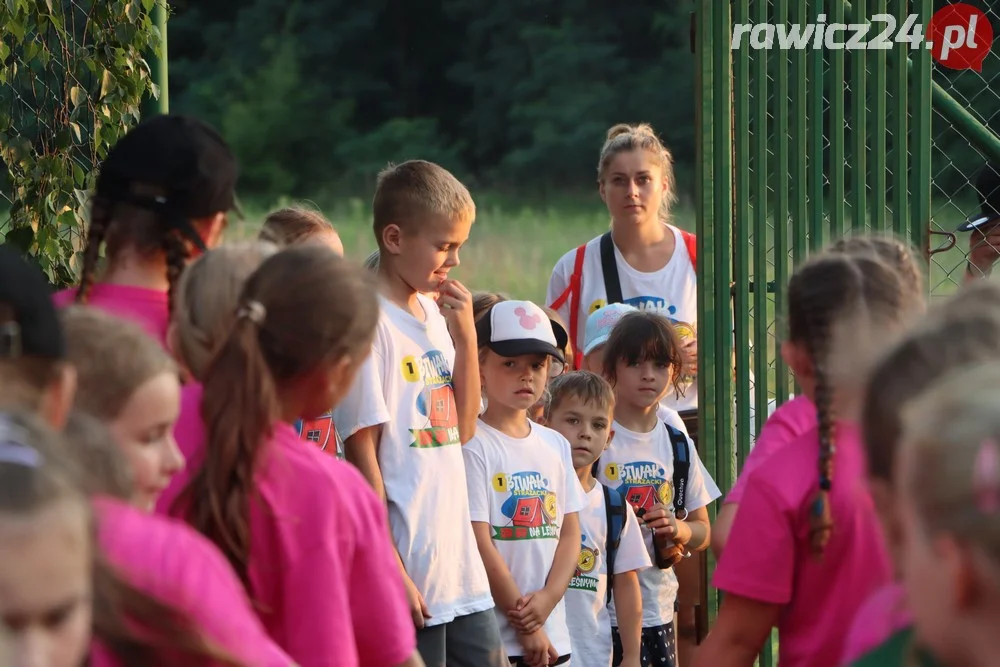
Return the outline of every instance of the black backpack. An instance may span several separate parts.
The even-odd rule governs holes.
[[[607,605],[612,601],[613,587],[614,565],[627,515],[626,501],[619,491],[602,485],[604,490],[607,527],[606,559],[608,576],[607,593]],[[686,497],[686,487],[691,464],[690,443],[684,433],[669,424],[664,423],[670,437],[673,459],[673,484],[674,492],[671,504],[675,515],[685,509]],[[597,462],[595,462],[595,472],[597,468]]]

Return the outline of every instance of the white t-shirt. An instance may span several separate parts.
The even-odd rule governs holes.
[[[606,602],[608,581],[606,554],[608,527],[603,487],[598,482],[587,494],[588,507],[580,513],[582,544],[578,567],[565,596],[568,622],[572,646],[572,663],[574,667],[610,667],[613,657],[610,616]],[[652,565],[636,518],[630,506],[626,505],[627,514],[615,562],[615,574],[648,568]]]
[[[697,287],[695,270],[680,231],[671,225],[666,225],[675,236],[675,250],[667,264],[658,271],[647,273],[637,271],[626,262],[619,249],[615,246],[615,255],[624,303],[642,310],[652,310],[669,318],[675,325],[682,339],[697,337]],[[600,236],[587,243],[582,273],[576,346],[582,350],[585,340],[585,323],[589,314],[607,304],[600,253]],[[548,286],[546,303],[550,304],[560,297],[568,286],[574,269],[576,253],[575,247],[559,260],[553,270]],[[684,392],[680,397],[671,392],[664,400],[664,404],[679,411],[697,408],[698,394],[696,382],[679,383]],[[570,322],[571,299],[567,299],[558,312],[566,322]]]
[[[452,376],[455,353],[445,320],[434,302],[421,295],[417,297],[426,314],[425,323],[384,298],[380,298],[380,313],[371,355],[363,365],[349,393],[333,412],[335,426],[345,440],[362,428],[382,424],[378,460],[386,490],[390,528],[405,569],[424,598],[432,617],[426,621],[429,627],[494,607],[485,569],[471,527]]]
[[[655,502],[670,506],[673,496],[673,456],[669,433],[661,422],[650,432],[642,434],[631,431],[614,422],[612,427],[615,432],[613,440],[600,459],[599,481],[619,490],[634,509],[650,509]],[[638,573],[643,602],[643,627],[655,627],[672,622],[678,586],[674,569],[662,570],[654,566]],[[685,508],[690,512],[706,506],[721,495],[689,439],[691,460],[686,489]],[[651,559],[655,560],[652,534],[643,524],[641,528]],[[612,602],[611,609],[612,624],[617,623]]]
[[[462,448],[465,460],[471,521],[489,523],[494,543],[523,596],[544,588],[556,551],[564,515],[585,510],[588,501],[573,467],[570,444],[560,433],[529,421],[530,433],[526,438],[512,438],[479,420],[475,437]],[[571,653],[571,643],[566,618],[564,597],[555,607],[544,625],[545,633],[561,656]],[[495,608],[505,648],[509,656],[521,656],[523,651],[514,628],[509,624],[504,610]]]

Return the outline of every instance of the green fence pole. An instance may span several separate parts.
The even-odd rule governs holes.
[[[142,115],[146,116],[169,113],[168,56],[167,26],[168,14],[168,0],[156,0],[149,17],[159,33],[159,38],[156,48],[149,54],[148,59],[152,81],[157,87],[160,95],[155,99],[151,94],[146,98],[142,106]]]
[[[753,359],[755,410],[756,415],[766,415],[770,387],[769,344],[769,330],[768,287],[770,280],[768,264],[768,243],[771,236],[768,227],[770,204],[768,184],[769,180],[768,141],[770,128],[768,108],[768,72],[769,50],[754,50],[753,54],[752,81],[752,149],[753,171],[752,188],[754,205],[753,212],[753,334],[754,340]],[[768,21],[766,0],[755,0],[755,23],[764,23]],[[755,428],[759,432],[763,420],[757,416]]]
[[[773,65],[777,68],[774,104],[775,127],[774,132],[774,146],[776,157],[775,183],[776,187],[776,204],[773,222],[774,236],[774,251],[773,260],[776,286],[775,297],[775,312],[780,317],[784,312],[784,301],[783,286],[787,281],[789,266],[789,190],[788,186],[789,172],[789,153],[797,148],[789,143],[789,74],[788,61],[783,53],[773,60]],[[789,392],[788,374],[781,356],[775,354],[775,392],[778,405],[787,401]],[[788,0],[774,0],[775,23],[788,24]]]
[[[851,207],[852,229],[865,229],[867,221],[867,176],[867,51],[858,50],[851,53],[851,161]],[[866,0],[855,0],[855,19],[862,17],[858,22],[866,19]],[[880,165],[875,161],[871,167],[877,171]]]
[[[749,259],[751,208],[750,177],[750,49],[742,48],[733,52],[735,75],[734,79],[735,153],[735,212],[733,242],[733,258],[734,288],[733,297],[736,380],[736,456],[740,469],[749,451],[750,443],[750,402],[751,398],[750,377],[750,325],[749,280],[750,272]],[[734,23],[749,23],[749,0],[736,0]],[[727,480],[726,490],[731,486]],[[766,346],[766,340],[759,341]]]
[[[911,243],[924,252],[926,258],[929,250],[929,228],[931,219],[932,157],[931,129],[932,125],[932,104],[936,105],[932,91],[931,52],[926,49],[918,49],[907,61],[910,66],[910,84],[914,93],[910,98],[910,112],[912,120],[912,162],[910,237]],[[914,11],[926,26],[933,12],[933,0],[914,0]],[[930,270],[924,273],[928,291],[930,282]]]
[[[873,122],[872,135],[873,152],[872,161],[872,204],[871,208],[872,228],[883,231],[886,227],[886,210],[887,188],[886,173],[888,166],[886,151],[887,111],[887,91],[886,50],[881,49],[874,51],[874,77],[872,95],[872,118]],[[885,14],[887,8],[886,0],[875,0],[874,12]],[[859,51],[860,54],[867,54],[867,51]]]
[[[789,184],[792,190],[791,211],[793,264],[796,265],[803,260],[807,251],[807,242],[806,235],[809,229],[807,199],[807,154],[805,148],[807,144],[807,70],[806,49],[797,49],[790,52],[791,67],[791,143],[793,154]],[[793,1],[791,19],[793,24],[805,26],[809,22],[805,0]]]
[[[893,103],[892,158],[891,163],[892,187],[893,233],[900,237],[904,236],[909,216],[909,189],[908,185],[909,163],[908,73],[906,68],[897,66],[908,58],[908,43],[898,42],[891,53],[893,69],[890,81],[890,93]],[[893,0],[894,13],[900,26],[910,13],[908,0]]]
[[[830,157],[829,168],[830,190],[830,230],[832,238],[836,239],[843,236],[845,223],[845,107],[845,90],[847,82],[845,76],[845,49],[837,49],[829,51],[830,63],[829,89],[830,93]],[[845,23],[845,4],[834,1],[829,23]]]
[[[825,145],[825,101],[824,76],[826,63],[824,49],[812,49],[809,54],[809,132],[810,136],[807,147],[809,155],[809,163],[810,247],[815,250],[824,246],[826,236],[825,213],[825,171],[824,167]],[[817,17],[823,10],[825,0],[809,0],[810,14]]]

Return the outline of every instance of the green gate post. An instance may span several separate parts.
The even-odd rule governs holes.
[[[149,56],[149,63],[152,81],[159,89],[159,98],[154,98],[151,94],[146,100],[143,106],[142,115],[146,116],[169,113],[168,56],[167,24],[169,11],[168,0],[156,0],[150,15],[152,21],[159,33],[159,41],[157,47]]]

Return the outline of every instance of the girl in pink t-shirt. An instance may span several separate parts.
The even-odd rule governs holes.
[[[246,594],[226,560],[211,543],[182,523],[149,515],[160,493],[185,463],[172,434],[181,407],[177,366],[164,349],[134,325],[92,308],[73,306],[61,312],[67,347],[67,359],[77,370],[78,385],[73,406],[107,425],[102,433],[76,432],[71,418],[69,439],[81,449],[96,450],[114,445],[127,462],[130,482],[127,497],[133,506],[109,498],[95,502],[100,547],[108,562],[135,587],[193,618],[203,633],[248,664],[287,667],[292,661],[269,640],[249,604]],[[108,468],[88,461],[88,470]],[[114,490],[97,486],[95,493],[104,494]],[[87,443],[102,437],[114,443]]]
[[[29,416],[5,412],[0,415],[0,617],[5,627],[0,654],[6,664],[56,667],[177,664],[210,667],[241,664],[283,664],[238,661],[232,655],[209,645],[195,621],[125,582],[97,556],[93,527],[92,506],[87,497],[87,473],[73,455],[70,443]]]
[[[184,449],[192,453],[185,474],[187,484],[171,508],[222,549],[244,583],[270,636],[301,666],[380,667],[420,664],[414,627],[389,534],[385,507],[356,469],[300,442],[291,424],[298,418],[313,418],[338,403],[370,349],[378,314],[373,278],[319,243],[288,248],[268,257],[243,286],[235,324],[204,371],[200,413],[184,412],[175,432]]]
[[[983,666],[996,664],[1000,649],[1000,512],[1000,374],[1000,363],[994,361],[966,366],[940,380],[904,407],[901,446],[896,466],[902,540],[901,561],[903,578],[914,617],[916,636],[947,666]]]
[[[61,291],[53,297],[60,307],[72,302],[91,304],[138,323],[155,339],[166,345],[171,289],[190,257],[219,243],[227,214],[235,205],[236,161],[223,139],[210,127],[197,119],[176,115],[160,115],[145,121],[127,133],[111,150],[101,166],[91,206],[91,217],[79,287]],[[102,244],[108,261],[103,273],[97,275]]]
[[[795,380],[803,393],[779,407],[763,426],[742,468],[735,484],[728,494],[712,528],[712,549],[717,558],[721,556],[749,478],[753,471],[767,459],[797,437],[816,427],[816,408],[809,396],[813,396],[815,379],[808,365],[795,375]],[[911,300],[915,308],[923,309],[925,302],[920,269],[913,249],[901,241],[889,236],[855,236],[839,240],[830,247],[830,252],[876,257],[884,261],[901,275],[907,299]],[[782,345],[782,352],[787,364],[796,353],[796,343],[789,341]]]
[[[826,253],[810,260],[796,271],[788,284],[789,341],[797,344],[786,357],[797,374],[811,373],[815,380],[811,398],[817,407],[817,428],[793,440],[751,474],[726,547],[714,575],[713,584],[725,594],[715,626],[695,658],[695,667],[751,665],[775,625],[781,637],[779,663],[784,667],[836,667],[841,657],[845,629],[864,600],[891,578],[891,566],[866,482],[864,454],[853,419],[861,404],[858,378],[867,372],[882,340],[908,323],[916,311],[898,272],[876,257]]]

